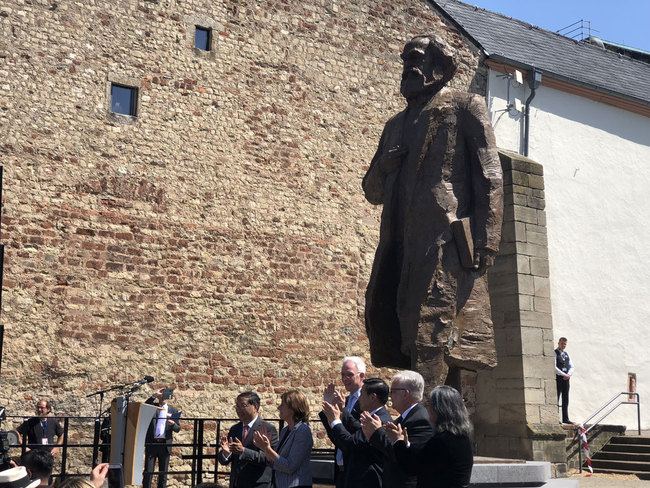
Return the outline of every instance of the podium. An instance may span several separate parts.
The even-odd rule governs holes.
[[[125,485],[142,485],[145,441],[147,431],[157,410],[156,406],[138,402],[130,402],[124,397],[116,397],[111,404],[111,449],[110,460],[111,464],[121,464],[123,468],[124,481]]]

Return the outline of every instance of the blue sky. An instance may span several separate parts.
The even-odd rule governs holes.
[[[581,20],[590,21],[592,33],[602,39],[640,49],[650,52],[650,0],[539,0],[535,1],[527,0],[461,0],[466,3],[474,5],[518,19],[522,20],[551,31],[556,31]]]

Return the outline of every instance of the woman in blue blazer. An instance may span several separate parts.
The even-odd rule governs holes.
[[[311,431],[308,425],[309,409],[306,396],[297,390],[291,390],[281,395],[281,403],[278,409],[280,418],[288,424],[280,431],[277,452],[271,448],[269,437],[262,427],[255,433],[254,444],[265,453],[266,457],[273,469],[274,488],[307,488],[312,486],[312,479],[310,467],[310,457],[313,444],[313,439]]]

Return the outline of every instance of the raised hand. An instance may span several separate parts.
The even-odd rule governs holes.
[[[95,488],[101,488],[103,485],[106,478],[108,474],[109,468],[109,463],[101,463],[94,468],[91,473],[90,479]]]
[[[235,454],[240,455],[244,452],[244,447],[242,443],[238,438],[235,438],[230,441],[230,448],[231,452]]]
[[[335,420],[340,419],[341,415],[341,410],[337,405],[333,405],[327,402],[323,402],[322,405],[323,411],[328,420],[330,424]]]
[[[266,452],[268,450],[271,448],[270,443],[270,441],[267,435],[263,434],[259,431],[255,431],[254,439],[253,441],[255,446],[262,450]]]
[[[368,412],[364,411],[361,415],[360,419],[363,433],[365,437],[369,440],[372,436],[376,430],[382,427],[381,419],[376,415],[371,416]]]
[[[384,429],[386,432],[387,436],[392,443],[394,443],[398,440],[404,440],[404,432],[400,424],[394,424],[393,422],[389,422],[384,425]]]
[[[220,446],[223,453],[226,457],[230,455],[231,454],[230,447],[230,443],[228,438],[226,434],[222,434],[220,438]]]
[[[334,383],[329,383],[331,384],[328,384],[324,391],[323,397],[323,401],[331,404],[334,403],[334,396],[336,392],[336,388]]]
[[[339,409],[343,409],[345,405],[345,397],[339,391],[335,391],[333,400],[332,404],[338,406]]]

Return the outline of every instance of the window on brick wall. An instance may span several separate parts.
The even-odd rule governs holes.
[[[197,25],[195,28],[195,38],[194,47],[201,50],[206,51],[210,51],[211,47],[211,42],[212,32],[210,28],[201,27]]]
[[[111,83],[111,99],[110,108],[111,112],[131,116],[136,116],[137,112],[138,88],[127,86]]]

